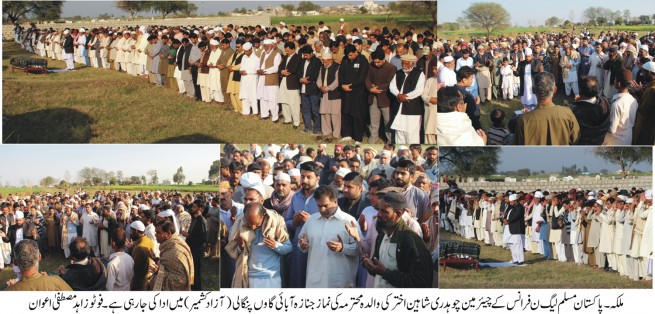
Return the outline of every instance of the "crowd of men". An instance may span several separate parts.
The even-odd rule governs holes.
[[[47,58],[66,61],[68,70],[75,70],[75,64],[124,72],[134,76],[148,77],[151,83],[170,88],[195,100],[227,106],[246,117],[291,125],[312,134],[319,140],[361,143],[366,135],[372,144],[381,139],[388,143],[421,143],[436,144],[437,56],[441,44],[430,31],[418,32],[412,27],[404,31],[386,28],[352,28],[343,19],[333,31],[322,22],[317,25],[305,26],[287,25],[282,21],[275,27],[229,25],[225,26],[165,26],[109,27],[69,29],[39,29],[33,24],[29,27],[15,26],[15,38],[26,50]]]
[[[324,143],[315,148],[292,144],[260,146],[253,144],[243,150],[233,145],[226,145],[221,161],[220,208],[224,233],[221,237],[222,258],[221,271],[221,287],[280,288],[355,288],[374,287],[423,288],[438,287],[436,266],[438,238],[438,149],[432,146],[424,148],[417,144],[409,147],[388,145],[379,153],[375,148],[335,144],[333,154],[329,154]]]
[[[450,181],[452,189],[442,190],[440,210],[443,230],[455,233],[462,237],[479,241],[488,246],[504,247],[510,250],[513,264],[524,265],[525,252],[542,255],[546,259],[585,265],[609,272],[615,272],[635,281],[652,279],[652,248],[653,216],[652,190],[615,188],[594,190],[572,189],[568,191],[552,191],[538,190],[530,192],[516,191],[499,192],[483,190],[468,192],[459,189]]]
[[[0,271],[14,270],[16,277],[8,281],[6,290],[23,291],[50,291],[63,290],[86,291],[171,291],[202,290],[201,266],[211,260],[202,258],[208,255],[217,255],[218,232],[219,218],[215,193],[196,193],[183,195],[177,192],[157,191],[133,193],[110,191],[99,191],[92,194],[79,190],[74,193],[35,193],[27,196],[9,195],[5,198],[0,195]],[[39,262],[43,259],[64,261],[58,269],[39,269]]]
[[[577,32],[574,27],[572,32],[505,35],[487,38],[474,37],[470,41],[444,42],[438,58],[444,66],[439,69],[438,82],[447,87],[438,92],[438,144],[454,146],[505,145],[650,145],[655,144],[655,128],[647,122],[655,118],[655,64],[652,59],[655,54],[655,32],[640,35],[635,32],[607,32],[593,33],[587,29]],[[480,108],[492,100],[502,102],[519,97],[524,108],[507,117],[506,112],[500,109],[491,110],[488,117],[481,117]],[[562,102],[555,103],[552,96],[559,91],[565,96]],[[489,119],[491,127],[484,131],[481,119]],[[454,97],[458,90],[461,100]]]

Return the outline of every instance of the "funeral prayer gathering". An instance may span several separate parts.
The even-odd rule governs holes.
[[[426,145],[396,146],[391,144],[364,146],[333,144],[328,152],[328,145],[266,144],[235,145],[229,144],[224,146],[221,158],[219,201],[221,221],[221,273],[221,288],[433,288],[438,286],[437,273],[439,216],[437,183],[438,177],[438,148]]]
[[[197,291],[209,288],[202,285],[201,266],[218,262],[205,257],[217,256],[218,230],[218,215],[212,220],[212,206],[216,207],[218,199],[215,192],[182,193],[174,191],[157,191],[125,192],[110,190],[100,190],[94,193],[79,189],[72,192],[41,193],[0,195],[0,275],[9,272],[13,274],[6,284],[6,291]],[[38,266],[47,260],[61,260],[61,265],[54,272],[46,273]]]
[[[539,189],[526,191],[520,190],[495,191],[482,189],[469,191],[459,188],[455,180],[443,178],[444,184],[450,187],[440,192],[440,214],[442,231],[452,233],[480,244],[505,248],[511,252],[511,264],[524,265],[526,254],[535,254],[545,259],[580,265],[619,275],[633,281],[652,280],[653,192],[651,188],[623,186],[598,187],[594,189],[573,188],[560,190]],[[544,263],[538,260],[532,263]]]
[[[67,28],[39,28],[34,24],[14,27],[15,40],[27,51],[43,57],[66,62],[66,70],[75,71],[91,67],[121,72],[148,80],[152,84],[177,91],[183,97],[230,108],[242,115],[245,123],[250,119],[268,120],[272,123],[283,123],[292,128],[312,134],[317,141],[353,143],[360,144],[366,135],[370,143],[380,142],[405,144],[416,143],[436,144],[436,109],[438,84],[436,75],[443,46],[430,30],[418,30],[411,26],[402,29],[385,27],[372,28],[359,21],[351,25],[340,17],[338,26],[331,29],[322,20],[316,25],[287,25],[284,21],[272,26],[258,25],[129,25],[121,27]]]

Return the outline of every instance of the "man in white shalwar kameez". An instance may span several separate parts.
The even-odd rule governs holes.
[[[417,60],[416,56],[407,54],[401,57],[402,67],[402,72],[399,70],[390,83],[389,88],[390,92],[399,99],[401,103],[396,116],[390,128],[395,130],[395,143],[404,144],[420,143],[421,112],[423,108],[423,104],[421,96],[425,85],[425,76],[422,71],[414,68]],[[402,73],[403,82],[399,89],[397,79]],[[410,86],[412,83],[414,87],[412,91],[406,90],[406,86]]]
[[[359,255],[357,249],[357,242],[348,233],[345,226],[356,225],[361,239],[361,232],[355,218],[344,212],[338,207],[336,188],[327,185],[318,187],[313,194],[317,204],[318,212],[311,215],[300,230],[298,245],[302,252],[308,252],[306,284],[306,288],[338,288],[355,287],[356,278],[359,262]]]
[[[524,222],[523,217],[523,207],[517,204],[517,195],[512,193],[509,197],[509,205],[508,210],[505,214],[504,219],[504,227],[503,242],[507,244],[510,249],[512,256],[512,263],[521,265],[524,261],[524,256],[523,243],[524,235],[521,226]],[[514,229],[514,232],[510,231],[510,228]]]
[[[241,78],[239,94],[239,97],[242,101],[242,114],[246,116],[251,115],[251,108],[253,116],[258,114],[257,99],[257,81],[258,77],[257,72],[259,66],[260,60],[254,52],[251,43],[248,42],[243,44],[244,56],[243,56],[240,70]]]
[[[141,26],[138,31],[139,35],[137,43],[136,52],[135,69],[136,75],[148,75],[148,70],[146,67],[148,56],[145,51],[148,44],[148,35],[146,32],[146,26]]]
[[[117,71],[122,71],[122,72],[126,71],[125,64],[125,54],[124,47],[125,43],[129,38],[129,32],[125,31],[122,35],[117,41],[116,46],[115,44],[116,53],[116,57],[114,61],[115,66]]]
[[[77,49],[78,55],[80,59],[80,63],[82,63],[87,66],[89,66],[89,60],[87,51],[86,46],[87,37],[86,37],[84,28],[80,28],[80,35],[77,40],[78,50]]]
[[[281,62],[282,58],[275,45],[275,41],[271,39],[265,39],[263,42],[264,50],[260,60],[260,64],[257,73],[259,77],[257,88],[257,97],[260,101],[261,115],[261,119],[267,119],[271,114],[273,122],[277,122],[279,118],[278,113],[279,111],[277,101],[277,97],[279,90],[279,84],[278,69]]]
[[[78,216],[72,209],[72,205],[67,204],[65,210],[67,215],[62,215],[62,225],[65,225],[66,231],[61,233],[66,235],[62,237],[62,246],[64,250],[65,258],[68,259],[70,258],[70,252],[69,245],[77,235],[77,229],[80,224]]]
[[[86,212],[82,216],[80,220],[82,224],[82,237],[88,240],[89,245],[93,250],[95,256],[99,256],[98,237],[98,225],[100,221],[99,217],[92,209],[92,204],[88,202],[85,206]]]
[[[220,72],[220,70],[218,67],[218,61],[223,51],[218,48],[220,44],[218,40],[212,38],[209,43],[211,52],[208,62],[209,70],[209,86],[211,98],[216,101],[220,103],[224,103],[224,97],[222,91]]]

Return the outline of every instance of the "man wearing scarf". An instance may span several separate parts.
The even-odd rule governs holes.
[[[277,175],[275,179],[274,187],[274,191],[269,199],[265,200],[264,205],[265,208],[274,210],[279,214],[284,216],[286,212],[291,204],[291,200],[294,196],[295,192],[291,190],[291,179],[289,175],[282,172]]]
[[[156,238],[160,245],[160,260],[150,268],[155,272],[150,282],[150,290],[157,291],[190,291],[191,285],[194,281],[194,263],[190,248],[183,239],[176,235],[175,225],[169,221],[159,221],[156,227]]]

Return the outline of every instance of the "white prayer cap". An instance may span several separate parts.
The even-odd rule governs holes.
[[[642,68],[648,71],[653,72],[655,73],[655,62],[651,61],[645,63]]]
[[[261,176],[255,173],[251,172],[245,172],[241,177],[240,181],[240,185],[244,187],[245,188],[250,188],[262,182]]]
[[[588,194],[588,195],[593,196],[596,194],[592,191],[591,190]]]
[[[527,56],[531,56],[533,53],[531,48],[525,48],[525,55]]]
[[[164,33],[160,31],[158,33],[159,37],[160,36]],[[111,34],[111,33],[110,32],[110,34]]]
[[[272,39],[265,39],[263,42],[264,45],[270,45],[275,43],[276,42]]]
[[[259,183],[253,186],[248,188],[249,189],[253,189],[257,191],[261,194],[262,197],[266,198],[267,196],[264,188],[264,184],[261,182],[259,182]]]
[[[586,199],[589,200],[593,200],[596,198],[594,196],[590,196]]]
[[[242,46],[242,48],[245,52],[245,50],[249,50],[252,49],[252,44],[249,42],[244,43]]]
[[[290,168],[288,175],[291,177],[299,177],[301,175],[300,170],[296,168],[292,168],[291,170]]]
[[[403,145],[399,146],[398,151],[399,152],[403,150],[408,150],[410,149],[406,146]]]
[[[167,34],[168,32],[168,30],[167,29],[163,29],[162,32],[162,33]]]
[[[134,31],[129,32],[134,35],[134,34],[138,34],[136,33],[138,32]]]
[[[131,228],[141,232],[143,232],[145,231],[145,227],[143,223],[144,222],[139,221],[135,221],[130,224],[130,226]]]
[[[285,26],[286,25],[285,22],[281,21],[280,20],[279,24]]]
[[[139,31],[141,31],[143,33],[147,32],[146,31],[146,27],[142,25],[142,26],[139,27]]]
[[[201,34],[200,33],[198,30],[194,30],[194,33],[197,35]]]
[[[341,22],[344,22],[344,19],[342,18],[341,17],[339,21]]]
[[[363,39],[368,39],[368,35],[364,34],[362,36]]]
[[[628,198],[626,201],[627,204],[632,204],[633,203],[633,199],[632,198]]]
[[[84,33],[85,31],[85,29],[84,28],[80,28],[79,31],[80,32]]]
[[[339,168],[336,173],[335,175],[338,176],[342,177],[342,178],[346,176],[347,174],[351,172],[351,170],[347,168]]]
[[[620,47],[626,47],[627,45],[627,43],[626,42],[622,42],[620,45]]]
[[[418,59],[415,55],[411,54],[404,54],[406,55],[402,55],[400,59],[402,60],[400,61],[416,62]]]
[[[603,201],[599,199],[595,201],[597,202],[596,203],[601,206],[603,205]]]
[[[640,45],[639,48],[640,50],[644,50],[648,52],[649,51],[649,47],[646,45]]]
[[[292,182],[289,180],[291,180],[289,175],[285,173],[282,172],[278,174],[275,179],[277,180],[275,181],[281,181]]]
[[[176,214],[171,210],[173,209],[167,209],[157,214],[158,217],[168,217],[173,216]]]
[[[299,165],[305,162],[312,161],[313,159],[309,156],[301,156],[299,159]]]
[[[333,59],[333,55],[332,55],[331,51],[330,51],[326,49],[325,51],[324,49],[321,55],[321,59],[325,60],[332,59]]]
[[[513,194],[509,195],[509,199],[510,203],[512,201],[516,201],[518,197],[517,194]]]
[[[365,30],[364,28],[361,32],[363,33],[361,34],[366,34],[367,32],[366,28]]]
[[[15,219],[23,219],[24,217],[24,213],[21,211],[16,211],[14,215],[15,217]]]
[[[203,27],[203,30],[207,31],[209,28],[210,27],[207,26]]]
[[[70,33],[68,29],[66,29],[66,31],[65,29],[63,33],[65,34],[69,34]]]
[[[213,30],[209,30],[207,33],[211,35],[211,34],[215,34],[215,31]]]
[[[218,27],[213,28],[214,31],[216,32],[222,30]]]
[[[653,195],[652,193],[652,189],[650,189],[645,191],[645,198],[649,200],[652,200]]]
[[[618,198],[624,202],[627,202],[628,197],[627,199],[627,197],[623,195],[619,195]]]
[[[451,56],[447,56],[445,57],[444,58],[444,63],[453,62],[454,60],[455,59]]]
[[[217,46],[219,45],[219,42],[217,40],[213,39],[210,40],[210,45]]]
[[[352,37],[349,33],[348,35],[347,33],[346,38],[348,40],[352,39]]]
[[[132,205],[131,208],[134,209],[138,209],[138,208],[136,205]]]
[[[535,198],[543,198],[543,193],[540,191],[536,191],[534,195]]]
[[[151,210],[149,206],[148,208],[148,206],[144,204],[140,204],[139,209],[142,211],[147,211]]]

